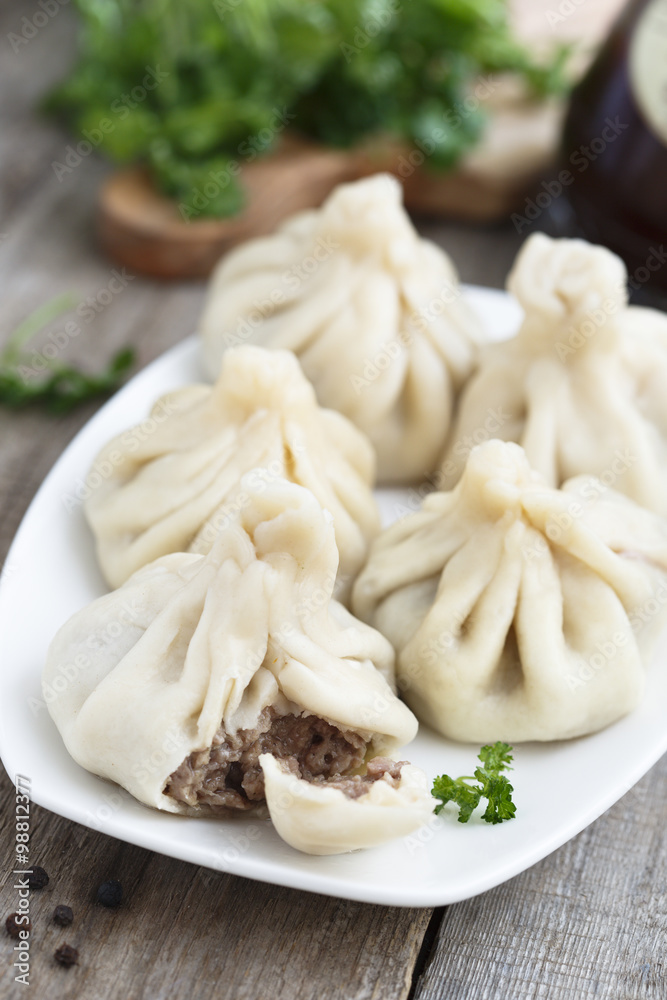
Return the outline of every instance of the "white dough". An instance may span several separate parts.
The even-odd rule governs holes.
[[[281,225],[272,236],[252,240],[225,256],[214,273],[200,327],[205,362],[211,377],[217,377],[226,348],[251,340],[266,347],[291,349],[297,354],[321,404],[341,411],[367,434],[377,451],[379,482],[418,481],[434,471],[443,452],[455,395],[471,369],[480,325],[463,299],[454,267],[443,249],[418,235],[403,208],[401,186],[392,176],[381,174],[336,188],[320,209],[300,213]]]
[[[434,492],[425,499],[421,510],[402,519],[379,536],[353,590],[353,612],[384,633],[396,647],[398,688],[420,719],[451,738],[473,742],[548,740],[572,737],[596,731],[631,711],[638,703],[644,687],[644,662],[667,615],[667,522],[591,477],[577,477],[556,491],[532,470],[520,446],[493,440],[473,449],[460,482],[452,492]]]
[[[627,306],[626,271],[623,262],[607,249],[578,240],[553,240],[538,232],[525,241],[507,282],[526,313],[516,338],[482,349],[479,368],[461,395],[459,413],[448,444],[439,485],[448,490],[459,480],[471,444],[485,439],[491,417],[492,436],[521,443],[532,465],[551,485],[558,486],[576,474],[592,474],[649,509],[667,516],[667,316],[657,310]]]
[[[343,600],[366,556],[369,543],[379,530],[379,514],[372,493],[376,460],[367,438],[339,413],[319,408],[313,390],[292,353],[247,346],[228,352],[215,387],[196,385],[177,390],[158,400],[147,423],[127,431],[110,441],[96,458],[92,469],[101,479],[85,503],[85,513],[95,535],[100,566],[111,586],[120,586],[135,570],[170,552],[208,552],[221,526],[236,513],[239,482],[244,474],[255,469],[254,478],[266,486],[281,476],[308,487],[333,517],[340,557],[338,597]]]
[[[60,630],[51,644],[43,675],[44,698],[71,756],[86,769],[117,782],[145,804],[173,812],[188,812],[188,808],[163,792],[168,778],[192,751],[208,748],[221,724],[228,735],[253,728],[262,710],[271,705],[279,714],[313,714],[341,728],[368,735],[373,754],[389,754],[415,737],[418,721],[393,692],[393,649],[384,637],[358,620],[331,598],[337,558],[332,521],[309,490],[280,479],[267,486],[247,475],[240,485],[249,499],[220,532],[208,555],[170,554],[144,567],[119,588],[75,614]]]
[[[272,822],[282,839],[297,850],[314,855],[332,855],[380,845],[398,837],[406,836],[432,820],[436,801],[430,793],[426,776],[419,768],[409,764],[403,764],[398,787],[394,788],[382,779],[371,783],[368,792],[358,798],[348,798],[341,790],[305,781],[288,772],[273,755],[262,754],[260,760],[265,779],[266,799]]]

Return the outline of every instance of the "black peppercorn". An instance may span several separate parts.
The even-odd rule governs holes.
[[[38,890],[44,888],[49,882],[49,877],[46,871],[42,868],[38,866],[34,866],[30,872],[26,874],[29,888]]]
[[[67,944],[62,944],[54,953],[55,960],[60,964],[66,967],[70,967],[78,962],[79,953],[77,949]]]
[[[101,884],[97,891],[97,900],[101,905],[111,908],[118,906],[121,902],[123,893],[121,884],[118,880],[112,879]]]
[[[21,915],[16,912],[9,915],[6,919],[5,924],[7,932],[12,938],[18,938],[21,930],[28,931],[30,930],[32,925],[29,921],[18,923],[17,919]]]
[[[61,926],[69,926],[73,921],[73,911],[69,906],[63,905],[58,905],[55,909],[53,919],[55,923]]]

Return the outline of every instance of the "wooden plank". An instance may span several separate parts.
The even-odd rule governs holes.
[[[32,994],[56,999],[73,997],[118,998],[289,998],[406,998],[412,970],[431,912],[393,909],[335,900],[222,875],[135,848],[34,807],[31,841],[34,862],[44,865],[52,880],[45,891],[32,893]],[[34,99],[36,79],[53,80],[60,74],[50,54],[70,15],[64,10],[12,60],[3,58],[0,83],[12,82],[15,99],[5,103],[0,138],[0,191],[5,195],[4,240],[0,242],[1,342],[32,308],[71,288],[79,301],[92,297],[101,307],[90,321],[77,318],[82,331],[63,348],[62,356],[95,370],[125,343],[134,344],[141,366],[193,331],[205,290],[200,283],[165,285],[131,277],[108,304],[98,302],[115,266],[95,250],[92,222],[97,189],[109,168],[90,156],[60,182],[51,169],[51,161],[62,156],[69,137],[31,115],[15,81],[27,78]],[[92,403],[66,417],[54,418],[34,410],[16,413],[0,409],[0,556],[2,560],[30,499],[62,449],[100,404]],[[13,787],[4,774],[0,780],[0,842],[4,848],[0,895],[2,920],[17,907],[8,849],[13,837]],[[13,981],[13,942],[0,927],[0,998],[21,996],[21,988]],[[95,887],[107,877],[118,877],[125,887],[126,901],[117,912],[95,904]],[[65,940],[80,950],[80,966],[67,970],[56,965],[52,952]],[[61,902],[71,906],[76,914],[73,927],[62,929],[51,922],[53,908]],[[21,19],[16,6],[13,19],[6,12],[2,25],[10,32]],[[63,321],[57,321],[49,331],[62,331]]]
[[[31,983],[39,995],[54,997],[184,997],[294,997],[367,997],[406,997],[412,969],[430,912],[393,910],[327,899],[215,874],[125,845],[36,808],[32,840],[35,860],[48,869],[52,881],[47,892],[35,895],[33,930],[34,960]],[[201,289],[182,286],[167,288],[136,280],[89,325],[83,339],[74,340],[67,354],[93,366],[127,339],[136,344],[145,362],[191,330],[201,302]],[[95,403],[59,420],[36,412],[0,413],[0,549],[4,552],[35,489],[62,448],[95,408]],[[68,262],[69,274],[90,295],[102,286],[109,264],[91,255],[91,249],[83,239],[77,260],[78,227],[43,227],[45,245],[29,260],[37,226],[28,219],[32,203],[13,231],[11,255],[3,262],[2,285],[6,291],[9,314],[19,318],[30,308],[33,291],[40,302],[59,288],[46,263],[57,248]],[[95,906],[92,893],[99,882],[114,875],[123,880],[129,901],[117,914]],[[17,996],[11,976],[12,941],[0,930],[3,963],[0,997]],[[54,964],[53,951],[64,939],[81,950],[81,967],[65,971]],[[57,903],[68,903],[77,913],[76,925],[65,933],[50,923],[50,913]],[[9,844],[12,788],[3,775],[0,813],[4,818],[2,845]],[[16,907],[8,863],[3,864],[2,919]],[[58,196],[39,204],[47,219],[57,216],[64,210]],[[94,184],[83,183],[83,174],[78,181],[80,198],[92,196]],[[24,269],[29,267],[30,281],[20,280]]]
[[[33,858],[50,871],[48,890],[33,894],[34,995],[55,998],[246,998],[255,1000],[407,997],[412,970],[429,924],[430,911],[398,910],[328,899],[217,874],[135,848],[35,808],[32,831]],[[625,1000],[664,997],[664,945],[666,928],[665,834],[659,822],[667,807],[667,765],[665,761],[591,829],[540,865],[490,894],[449,909],[437,934],[432,955],[417,989],[418,1000],[472,998],[572,1000],[592,996]],[[105,289],[113,266],[96,252],[91,226],[97,187],[109,169],[91,156],[59,183],[50,167],[71,139],[28,111],[37,94],[61,74],[71,54],[71,11],[66,7],[20,52],[1,61],[0,193],[4,206],[0,245],[0,342],[33,307],[71,287],[81,299]],[[66,357],[95,369],[123,344],[132,341],[143,365],[193,330],[203,297],[202,284],[162,285],[134,277],[63,350]],[[64,418],[0,411],[0,559],[4,554],[29,500],[57,456],[97,406],[91,404]],[[488,231],[428,224],[423,230],[452,252],[465,280],[501,286],[520,238],[502,227]],[[127,900],[118,911],[107,911],[93,903],[95,887],[108,876],[122,879]],[[13,943],[0,927],[0,998],[21,996],[10,969]],[[0,776],[0,843],[9,847],[13,809],[12,785]],[[16,907],[8,853],[3,851],[0,896],[2,918]],[[54,964],[52,952],[64,940],[80,948],[80,967],[65,971]],[[77,913],[73,928],[62,931],[50,922],[51,909],[58,903],[69,903]],[[14,3],[0,11],[0,33],[16,30],[24,10]]]
[[[414,1000],[533,1000],[547,996],[551,1000],[663,1000],[667,994],[667,966],[665,961],[667,934],[667,760],[665,756],[647,776],[592,826],[547,859],[508,883],[479,897],[447,909],[427,966],[417,986]]]
[[[49,872],[50,882],[44,890],[31,892],[30,994],[55,1000],[83,997],[108,1000],[149,997],[153,1000],[263,999],[272,1000],[355,998],[366,1000],[403,1000],[408,994],[412,969],[429,917],[429,912],[367,905],[302,893],[210,871],[133,847],[33,807],[31,839],[32,858]],[[13,982],[13,940],[0,930],[0,998],[18,997],[22,988]],[[0,839],[5,846],[13,836],[13,787],[4,773],[0,782]],[[120,879],[126,896],[120,907],[111,911],[96,903],[96,887],[107,878]],[[16,907],[10,858],[3,863],[2,919]],[[79,949],[79,965],[70,969],[59,968],[52,954],[64,941]],[[53,910],[59,904],[69,905],[76,915],[71,928],[61,928],[52,922]]]

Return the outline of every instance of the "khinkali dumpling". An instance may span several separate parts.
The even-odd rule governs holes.
[[[205,362],[212,378],[219,372],[224,350],[250,340],[268,347],[294,350],[322,405],[340,410],[368,435],[378,454],[378,479],[383,482],[410,482],[433,472],[443,452],[456,392],[471,370],[479,324],[464,300],[452,262],[442,249],[417,234],[402,206],[401,184],[388,175],[378,175],[336,188],[320,209],[303,212],[283,223],[273,235],[248,242],[225,257],[212,276],[208,301],[200,323]]]
[[[341,414],[318,407],[314,392],[292,353],[247,346],[228,352],[215,386],[193,385],[168,394],[154,405],[152,431],[144,434],[141,427],[127,431],[110,441],[96,458],[91,472],[99,471],[99,482],[85,503],[85,513],[95,535],[100,566],[111,586],[119,586],[135,571],[164,554],[191,551],[206,554],[218,532],[248,498],[237,491],[241,477],[251,469],[260,489],[281,476],[309,488],[333,517],[340,560],[339,598],[343,599],[366,556],[369,543],[381,527],[373,492],[375,459],[369,441]]]
[[[173,553],[142,568],[121,587],[73,615],[51,643],[43,676],[44,699],[71,755],[83,767],[120,784],[139,800],[158,809],[195,815],[218,810],[251,808],[264,801],[264,780],[258,756],[269,752],[306,780],[336,779],[356,771],[373,756],[390,754],[416,736],[417,720],[393,692],[393,650],[384,636],[360,622],[331,597],[338,558],[331,518],[307,489],[280,479],[263,489],[249,475],[240,483],[249,500],[220,532],[208,555]]]
[[[430,793],[426,776],[423,771],[406,762],[397,762],[384,758],[376,758],[368,764],[366,776],[343,777],[337,781],[321,782],[305,782],[272,755],[264,754],[259,759],[264,776],[266,798],[272,821],[282,839],[300,851],[315,855],[336,854],[378,845],[400,836],[405,836],[432,820],[436,802]]]
[[[667,509],[667,316],[655,310],[627,306],[625,264],[607,249],[578,240],[554,240],[537,233],[524,243],[507,283],[526,313],[516,338],[483,349],[478,369],[461,396],[459,411],[442,469],[441,486],[450,489],[459,478],[471,446],[491,436],[521,443],[532,465],[555,487],[576,474],[596,474],[608,485],[665,516]]]
[[[460,482],[452,492],[434,492],[424,500],[422,509],[391,526],[374,543],[368,564],[353,588],[354,613],[384,633],[396,647],[398,687],[419,718],[453,739],[476,742],[546,740],[572,737],[598,730],[634,709],[643,694],[645,658],[667,614],[667,522],[591,477],[577,477],[559,490],[548,487],[532,469],[519,445],[492,440],[473,449]]]

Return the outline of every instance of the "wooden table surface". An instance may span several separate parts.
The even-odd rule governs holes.
[[[306,894],[206,870],[133,847],[33,807],[30,858],[50,872],[49,887],[32,895],[31,973],[29,990],[14,982],[13,940],[0,929],[0,997],[81,998],[104,1000],[134,998],[288,1000],[473,998],[576,1000],[591,997],[624,1000],[667,997],[665,974],[667,917],[667,757],[602,818],[542,863],[482,897],[435,911],[382,907]],[[96,190],[107,168],[92,155],[58,181],[50,165],[62,159],[70,138],[32,111],[37,97],[64,72],[73,51],[73,17],[66,6],[14,54],[7,33],[21,31],[23,14],[32,15],[38,6],[15,3],[0,10],[0,203],[0,341],[33,308],[69,288],[83,299],[107,288],[114,266],[97,254],[91,229]],[[163,285],[130,276],[125,285],[66,348],[67,358],[95,368],[126,342],[136,345],[141,366],[191,332],[202,303],[202,284]],[[55,459],[96,408],[92,403],[63,418],[0,410],[0,558],[4,557],[28,503]],[[423,228],[453,252],[465,280],[500,286],[520,240],[511,229],[489,231],[430,225]],[[2,802],[2,920],[17,907],[12,870],[14,789],[3,771],[0,787]],[[111,876],[122,880],[126,899],[118,910],[107,910],[94,903],[95,886]],[[52,952],[63,940],[80,949],[80,965],[68,970],[55,964]],[[74,926],[63,930],[50,921],[54,905],[63,903],[75,909]]]

